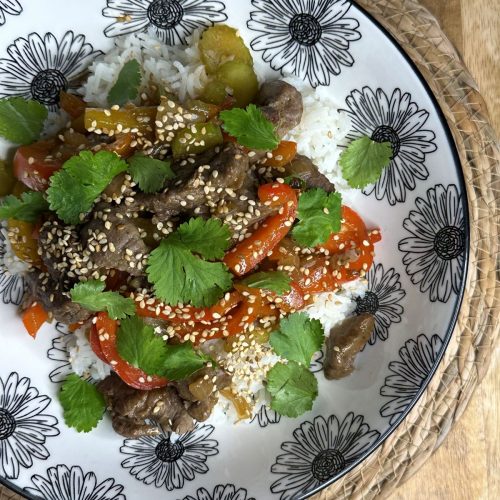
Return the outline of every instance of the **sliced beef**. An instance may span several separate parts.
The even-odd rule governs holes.
[[[70,300],[68,292],[71,288],[72,284],[62,281],[55,281],[50,274],[41,272],[37,270],[32,270],[26,277],[26,283],[32,300],[41,303],[45,310],[53,315],[56,320],[66,324],[70,324],[85,321],[91,317],[93,313]]]
[[[165,220],[184,212],[191,212],[204,205],[215,206],[220,199],[227,196],[229,192],[238,190],[242,185],[249,167],[248,158],[236,144],[228,143],[222,150],[214,149],[215,154],[207,154],[203,157],[208,163],[198,165],[190,174],[184,178],[179,179],[163,193],[156,195],[144,195],[136,200],[142,207],[153,212],[161,220]],[[192,170],[186,163],[187,170]]]
[[[105,399],[112,418],[113,427],[115,431],[126,437],[139,437],[145,435],[155,435],[160,433],[160,425],[163,430],[179,433],[184,433],[193,429],[194,425],[193,419],[187,412],[183,401],[174,387],[170,386],[147,391],[138,390],[127,386],[116,374],[112,374],[99,383],[98,387]]]
[[[308,188],[320,188],[327,192],[335,192],[335,186],[329,181],[327,177],[320,173],[316,165],[306,156],[297,154],[293,160],[282,168],[279,172],[281,177],[290,176],[297,178]],[[304,186],[296,186],[300,188]]]
[[[372,334],[375,324],[374,316],[368,313],[364,313],[357,316],[349,317],[331,329],[329,336],[326,341],[326,349],[324,365],[323,366],[326,379],[340,379],[350,374],[354,369],[354,361],[356,356],[362,349]]]
[[[144,263],[149,250],[141,237],[139,229],[126,205],[111,206],[100,204],[93,211],[91,220],[83,226],[80,233],[83,246],[95,267],[103,269],[115,269],[127,272],[135,277],[144,273]]]
[[[303,111],[303,106],[302,97],[299,91],[291,85],[281,80],[267,82],[262,85],[257,98],[257,104],[260,105],[262,113],[276,126],[277,134],[282,137],[288,132],[299,124],[301,120]]]
[[[83,255],[81,242],[75,226],[65,225],[55,218],[51,218],[44,223],[40,230],[38,244],[41,251],[41,257],[46,267],[47,272],[55,282],[62,285],[65,280],[73,283],[77,282],[76,277],[82,267],[86,267]]]
[[[261,203],[258,199],[257,190],[259,184],[252,170],[248,170],[243,183],[239,190],[235,194],[235,196],[229,196],[219,201],[216,207],[211,210],[210,216],[218,218],[229,226],[233,233],[233,237],[236,241],[244,228],[252,228],[255,224],[260,222],[273,213],[275,209]]]

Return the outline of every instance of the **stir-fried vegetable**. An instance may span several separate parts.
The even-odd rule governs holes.
[[[48,320],[49,316],[41,304],[37,302],[33,302],[22,314],[22,320],[25,327],[30,336],[34,338],[43,324]]]
[[[38,253],[38,241],[33,237],[36,227],[34,223],[12,219],[8,219],[8,228],[9,238],[13,251],[17,257],[36,267],[41,266],[41,259]]]
[[[214,123],[208,122],[193,125],[176,133],[171,145],[174,159],[181,158],[194,154],[198,154],[223,143],[223,137],[220,127]]]
[[[293,189],[286,184],[274,183],[259,186],[258,193],[260,201],[274,207],[280,207],[279,213],[268,217],[265,221],[251,236],[235,246],[224,258],[224,262],[235,275],[242,276],[254,269],[275,247],[286,235],[290,230],[295,219],[297,204],[297,198]]]
[[[27,146],[22,146],[17,149],[13,161],[14,176],[29,188],[36,191],[43,191],[47,189],[48,185],[48,181],[52,174],[60,169],[63,163],[62,159],[54,158],[51,154],[56,145],[56,140],[49,140],[45,141],[40,141]]]
[[[237,107],[246,107],[249,103],[253,101],[258,91],[259,86],[257,78],[252,67],[242,62],[232,60],[225,63],[217,69],[216,78],[216,82],[222,83],[225,89],[229,89],[231,94],[235,99]]]
[[[141,107],[131,106],[117,109],[114,107],[110,109],[92,108],[87,108],[85,111],[84,120],[85,128],[90,131],[101,131],[108,135],[111,131],[138,134],[152,138],[157,109],[155,106]]]
[[[62,90],[60,93],[59,103],[62,109],[68,113],[73,119],[77,118],[82,115],[85,111],[86,105],[84,101],[79,97],[68,93]]]
[[[226,25],[218,24],[205,30],[199,42],[200,55],[206,69],[209,74],[214,74],[221,65],[228,61],[236,61],[241,62],[251,67],[253,64],[253,60],[249,50],[242,39],[238,34],[237,30]]]
[[[151,376],[139,369],[132,366],[120,357],[116,346],[118,325],[116,321],[111,319],[106,312],[101,312],[96,317],[96,321],[92,328],[96,330],[100,344],[102,354],[111,365],[116,374],[127,384],[137,389],[144,390],[150,390],[156,388],[163,387],[168,383],[167,379],[157,376]]]
[[[4,161],[0,160],[0,196],[6,196],[11,194],[13,188],[16,181],[16,179],[14,175],[11,167]]]
[[[271,157],[266,158],[264,162],[265,165],[277,168],[286,165],[292,161],[295,157],[297,153],[297,143],[290,141],[281,141],[276,149],[271,152]]]

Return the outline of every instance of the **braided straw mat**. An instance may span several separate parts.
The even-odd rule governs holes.
[[[500,332],[500,282],[497,278],[500,243],[500,160],[499,146],[489,120],[484,101],[477,91],[477,87],[452,45],[441,30],[435,18],[415,0],[356,0],[387,29],[416,64],[437,98],[454,136],[464,173],[468,193],[471,230],[469,271],[463,303],[456,327],[445,355],[429,385],[419,401],[393,434],[363,463],[329,488],[316,496],[314,500],[341,499],[367,499],[387,497],[399,485],[415,473],[441,443],[465,409],[475,388],[485,375]],[[18,495],[0,486],[0,500],[19,500]]]

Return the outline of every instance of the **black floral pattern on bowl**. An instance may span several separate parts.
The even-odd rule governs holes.
[[[367,274],[368,286],[366,293],[363,296],[356,299],[356,314],[367,313],[373,314],[375,318],[375,328],[368,342],[373,345],[378,338],[382,341],[388,340],[389,328],[392,323],[397,323],[401,322],[401,317],[404,311],[403,307],[400,303],[407,293],[402,289],[400,281],[400,275],[392,268],[385,272],[382,264],[378,264],[372,266]]]
[[[4,304],[10,304],[19,305],[24,297],[25,285],[23,276],[19,274],[12,274],[4,263],[4,260],[7,256],[7,246],[6,237],[0,226],[0,296]]]
[[[65,325],[57,321],[55,328],[60,335],[52,339],[52,347],[47,352],[47,357],[51,360],[56,362],[57,366],[48,375],[52,383],[61,383],[66,380],[67,376],[73,372],[69,358],[69,355],[67,343],[67,336],[70,335]]]
[[[211,494],[206,488],[199,488],[196,493],[196,496],[187,495],[181,500],[255,500],[254,498],[248,497],[248,493],[246,489],[242,488],[237,489],[234,484],[228,484],[226,485],[217,485]]]
[[[390,424],[394,425],[407,408],[415,399],[421,389],[428,379],[434,366],[437,362],[443,345],[441,338],[437,335],[433,335],[430,339],[422,333],[416,340],[408,340],[399,351],[400,360],[389,363],[389,370],[392,374],[387,377],[380,391],[381,396],[390,398],[389,402],[385,403],[380,410],[381,417],[390,417]]]
[[[16,16],[20,14],[23,10],[22,6],[18,0],[0,0],[0,26],[6,23],[6,15],[12,15]]]
[[[34,497],[46,500],[126,500],[126,496],[122,494],[123,486],[115,483],[115,479],[109,478],[99,483],[96,476],[93,472],[84,473],[81,467],[75,466],[69,468],[65,465],[58,465],[48,469],[45,476],[37,474],[33,475],[31,479],[34,486],[25,488],[26,492]]]
[[[370,428],[361,415],[356,416],[351,412],[342,421],[333,415],[328,418],[321,416],[316,417],[312,422],[307,421],[300,425],[293,433],[294,440],[284,442],[280,447],[285,453],[278,456],[270,471],[282,477],[271,485],[271,493],[280,494],[280,500],[291,500],[312,491],[343,471],[363,456],[366,451],[381,437],[379,432]]]
[[[61,90],[75,92],[79,87],[91,62],[102,52],[94,50],[92,45],[86,42],[85,36],[81,34],[77,35],[72,31],[67,31],[62,37],[58,38],[52,33],[41,35],[37,33],[31,33],[26,38],[22,37],[17,38],[14,43],[7,48],[8,58],[0,59],[0,97],[20,96],[26,99],[34,99],[45,105],[51,110],[57,110]]]
[[[249,29],[260,34],[251,41],[252,49],[262,53],[262,57],[274,70],[279,71],[284,75],[293,74],[307,81],[314,87],[330,84],[332,75],[339,75],[343,67],[351,67],[354,63],[354,59],[349,51],[351,43],[362,38],[358,30],[359,21],[346,15],[352,4],[347,0],[324,0],[320,2],[312,2],[308,0],[252,0],[252,5],[256,10],[251,11],[247,25]]]
[[[250,422],[252,423],[257,422],[261,428],[267,427],[268,425],[275,424],[279,423],[281,419],[281,415],[280,415],[275,411],[263,404],[255,414]]]
[[[372,186],[365,189],[365,194],[375,193],[376,199],[381,200],[386,198],[391,205],[406,201],[407,192],[415,189],[417,180],[423,181],[428,178],[429,173],[425,163],[426,155],[437,150],[435,142],[435,132],[423,128],[429,117],[428,111],[419,108],[418,104],[413,102],[410,93],[404,93],[397,87],[390,96],[383,90],[379,88],[374,91],[369,87],[365,87],[361,90],[353,90],[346,100],[347,112],[351,120],[353,130],[346,136],[350,141],[363,136],[368,136],[378,142],[391,142],[393,153],[390,165],[384,169],[380,179]]]
[[[159,39],[169,45],[186,44],[186,39],[195,29],[212,26],[213,24],[227,20],[224,3],[216,0],[107,0],[107,7],[103,9],[103,15],[115,21],[105,29],[104,34],[108,37],[113,37],[151,29]]]
[[[56,417],[43,413],[51,402],[51,398],[45,395],[40,395],[37,389],[31,385],[30,379],[25,377],[21,378],[13,371],[6,379],[0,379],[0,476],[9,479],[15,479],[19,476],[21,467],[28,468],[32,466],[35,460],[46,460],[50,455],[45,443],[48,437],[58,436],[59,432],[57,427],[58,421]]]
[[[180,435],[176,435],[169,432],[163,432],[157,436],[125,440],[123,445],[120,449],[121,453],[128,456],[122,463],[122,467],[129,469],[129,473],[137,479],[148,485],[153,484],[158,488],[164,487],[169,491],[183,487],[186,481],[192,481],[197,474],[206,474],[209,469],[206,463],[208,458],[218,454],[218,441],[208,438],[214,431],[214,426],[198,424],[193,431]]]
[[[428,293],[431,301],[447,302],[452,295],[457,296],[460,291],[461,280],[465,271],[466,236],[463,200],[456,185],[452,184],[445,186],[440,184],[428,190],[426,199],[420,197],[415,201],[416,209],[409,212],[409,216],[404,220],[403,227],[411,235],[399,241],[399,250],[404,253],[403,263],[406,267],[406,271],[414,284],[418,284],[421,293]]]

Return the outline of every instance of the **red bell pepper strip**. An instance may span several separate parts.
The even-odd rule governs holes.
[[[22,320],[25,327],[30,336],[35,338],[38,331],[44,323],[48,320],[49,316],[45,310],[42,305],[37,302],[33,302],[24,312],[22,315]]]
[[[295,157],[297,152],[297,143],[292,141],[281,141],[276,149],[271,152],[272,156],[271,158],[266,158],[263,163],[264,165],[273,167],[277,168],[282,167],[286,165],[292,161]]]
[[[102,350],[100,343],[99,336],[96,325],[93,323],[89,333],[89,343],[93,351],[100,360],[107,364],[109,364]]]
[[[136,310],[138,316],[144,317],[159,318],[174,324],[185,323],[190,321],[206,323],[220,319],[241,302],[242,298],[239,292],[234,291],[230,293],[228,299],[224,298],[212,306],[203,308],[186,305],[182,307],[172,307],[161,303],[157,301],[151,304],[143,303],[137,303]]]
[[[281,207],[277,214],[269,216],[257,230],[248,238],[239,243],[225,255],[223,261],[235,275],[242,276],[254,269],[275,247],[286,235],[290,230],[295,219],[297,207],[297,197],[294,190],[289,185],[278,183],[260,185],[258,192],[260,201],[274,207]]]
[[[136,389],[143,390],[149,390],[166,386],[168,381],[165,377],[153,376],[148,375],[143,371],[134,367],[121,358],[118,353],[116,345],[118,325],[116,320],[111,319],[106,312],[99,312],[96,317],[95,328],[96,328],[102,353],[117,375],[128,385]]]
[[[294,311],[298,311],[302,309],[305,305],[304,294],[298,283],[292,281],[290,284],[291,287],[289,291],[281,296],[274,300],[274,302],[279,309],[287,313]]]
[[[59,159],[53,159],[49,156],[55,145],[55,141],[50,140],[46,141],[42,141],[26,146],[20,146],[15,153],[13,161],[13,171],[17,179],[31,189],[37,191],[44,191],[48,188],[49,179],[53,173],[57,171],[61,168],[63,161]],[[46,159],[48,155],[50,159]]]

